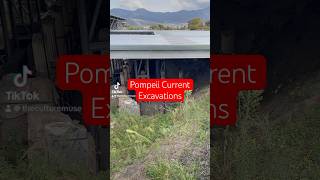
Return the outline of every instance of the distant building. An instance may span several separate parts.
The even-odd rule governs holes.
[[[126,25],[126,19],[111,15],[110,16],[110,29],[113,30],[122,30]]]

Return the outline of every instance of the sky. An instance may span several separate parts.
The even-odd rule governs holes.
[[[131,10],[134,10],[138,8],[143,8],[151,11],[160,12],[173,12],[181,10],[194,10],[209,7],[210,3],[210,0],[111,0],[110,3],[110,8],[119,8]]]

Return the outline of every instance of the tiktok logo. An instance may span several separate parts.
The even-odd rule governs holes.
[[[120,83],[118,81],[116,85],[114,85],[114,89],[117,89],[115,90],[119,89]]]
[[[32,75],[32,71],[28,69],[28,68],[25,64],[23,67],[23,70],[22,74],[17,74],[14,78],[14,83],[16,87],[24,87],[27,83],[27,79],[28,75]]]

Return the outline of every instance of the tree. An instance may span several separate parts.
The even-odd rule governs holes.
[[[143,30],[143,27],[141,26],[128,26],[127,29],[130,30]]]
[[[155,30],[173,30],[176,28],[172,27],[171,27],[167,25],[159,24],[154,24],[156,25],[152,25],[150,28],[150,29]]]
[[[193,30],[200,30],[204,28],[204,24],[201,18],[195,18],[191,20],[188,22],[188,29]]]

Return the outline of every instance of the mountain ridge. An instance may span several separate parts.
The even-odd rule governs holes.
[[[174,12],[154,12],[143,8],[139,8],[135,10],[129,10],[118,8],[111,9],[111,14],[117,16],[127,19],[128,24],[131,25],[143,25],[160,24],[158,23],[165,24],[181,24],[186,23],[190,20],[194,18],[198,17],[206,21],[211,19],[210,18],[210,8],[209,7],[205,8],[196,10],[182,10]]]

